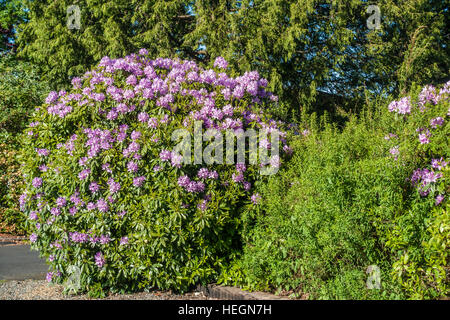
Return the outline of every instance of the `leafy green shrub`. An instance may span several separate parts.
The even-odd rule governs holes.
[[[386,245],[396,255],[393,261],[392,275],[412,299],[436,298],[448,295],[450,291],[449,270],[450,265],[447,255],[449,248],[449,236],[450,220],[444,207],[448,205],[448,196],[450,192],[449,175],[450,156],[449,151],[450,125],[449,121],[450,113],[449,101],[450,81],[439,90],[432,86],[413,89],[411,95],[389,105],[389,110],[397,113],[403,101],[407,101],[411,110],[395,120],[396,130],[401,144],[410,144],[410,148],[413,155],[417,160],[417,169],[407,178],[415,190],[409,195],[409,202],[402,215],[396,216],[392,227],[387,233]]]
[[[43,102],[49,87],[47,83],[41,80],[34,67],[27,63],[16,59],[15,55],[2,53],[0,57],[0,171],[0,232],[22,234],[26,233],[25,220],[18,207],[18,200],[23,184],[19,165],[16,158],[18,147],[17,137],[22,131],[28,123],[28,117],[32,113],[35,106],[39,105]]]
[[[22,131],[28,123],[28,118],[36,106],[41,104],[49,90],[49,86],[46,82],[41,80],[35,68],[31,64],[18,60],[13,54],[0,54],[0,136],[0,140],[9,144],[14,142],[14,136]]]
[[[214,128],[220,132],[251,128],[280,133],[286,154],[290,150],[276,122],[267,119],[264,107],[274,106],[277,98],[264,89],[268,82],[253,71],[233,79],[225,73],[228,63],[222,58],[217,58],[213,69],[202,70],[193,62],[158,58],[150,61],[144,49],[138,55],[134,54],[121,59],[103,58],[97,67],[80,78],[74,78],[72,91],[51,92],[43,105],[33,117],[24,139],[23,157],[27,188],[21,199],[21,206],[28,215],[33,234],[29,238],[50,264],[49,280],[70,283],[71,290],[85,289],[98,296],[105,290],[130,290],[153,287],[185,290],[195,283],[211,281],[240,247],[240,214],[252,206],[252,188],[259,180],[260,165],[256,164],[188,164],[173,148],[178,141],[172,141],[172,134],[179,129],[186,130],[190,138],[196,129],[195,120],[202,121],[201,131]],[[280,159],[272,156],[269,165],[278,167]],[[200,146],[210,146],[206,138]],[[196,155],[195,149],[187,160]]]
[[[341,132],[328,123],[323,130],[314,130],[298,137],[293,144],[294,156],[284,169],[259,188],[264,199],[252,227],[244,236],[247,241],[243,255],[220,281],[224,283],[235,283],[247,288],[290,292],[296,295],[307,293],[313,298],[338,299],[363,299],[434,298],[448,294],[448,229],[450,225],[447,212],[441,209],[448,201],[449,186],[448,171],[449,105],[448,98],[449,82],[440,91],[432,87],[414,89],[411,96],[392,103],[388,107],[384,104],[366,108],[365,115],[359,119],[353,118]],[[375,265],[380,269],[381,290],[367,288],[368,268]]]
[[[19,198],[24,186],[19,164],[16,158],[17,156],[17,151],[11,150],[11,146],[1,143],[0,144],[0,233],[22,234],[26,233],[25,223],[26,219],[19,209]]]

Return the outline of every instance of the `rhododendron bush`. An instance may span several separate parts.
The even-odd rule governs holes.
[[[193,62],[159,58],[152,61],[144,50],[121,59],[103,58],[97,67],[83,76],[72,80],[73,88],[68,92],[50,92],[44,104],[37,109],[26,132],[23,155],[25,179],[28,187],[20,199],[21,208],[29,217],[32,246],[45,256],[50,266],[48,281],[78,283],[77,289],[105,288],[114,290],[156,287],[184,290],[196,283],[214,280],[219,270],[240,247],[241,215],[257,205],[260,196],[252,191],[261,179],[260,170],[266,166],[278,167],[291,151],[280,123],[270,119],[267,110],[276,106],[278,97],[265,90],[267,82],[254,71],[235,78],[226,75],[227,63],[222,57],[217,58],[212,69],[203,70]],[[270,149],[269,137],[276,132],[280,139],[280,154],[261,164],[247,161],[235,163],[184,163],[180,154],[172,150],[179,141],[173,141],[172,133],[180,128],[192,133],[199,120],[203,131],[214,128],[218,131],[256,129],[267,133],[267,139],[258,139],[259,149]]]

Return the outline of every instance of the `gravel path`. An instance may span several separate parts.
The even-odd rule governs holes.
[[[55,284],[50,284],[44,280],[26,280],[22,281],[8,280],[0,280],[0,300],[95,300],[85,295],[68,296],[63,294],[63,286]],[[195,292],[187,293],[182,295],[174,294],[169,291],[155,291],[151,292],[142,292],[130,294],[111,294],[102,300],[215,300],[207,297],[201,292]]]
[[[23,237],[16,237],[0,233],[0,266],[5,267],[0,269],[0,274],[5,273],[0,279],[0,300],[95,300],[85,295],[63,295],[63,285],[51,284],[44,280],[34,280],[41,279],[46,275],[44,271],[42,277],[34,277],[36,279],[22,278],[22,274],[27,274],[32,271],[37,275],[41,271],[38,267],[39,258],[32,254],[36,252],[30,252],[28,245],[24,245]],[[150,292],[141,292],[130,294],[112,294],[103,299],[106,300],[216,300],[205,296],[203,292],[192,292],[184,294],[174,294],[169,291],[154,291]],[[20,274],[19,270],[21,266],[26,270]],[[28,279],[26,280],[1,280],[4,279]],[[10,254],[11,249],[14,254]],[[48,267],[44,266],[46,271]]]

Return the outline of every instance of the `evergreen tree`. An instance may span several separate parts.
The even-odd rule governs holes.
[[[19,0],[0,0],[0,37],[1,35],[0,44],[0,52],[10,51],[14,51],[16,47],[15,41],[15,37],[18,25],[26,20],[26,12],[23,6],[23,1]]]
[[[382,0],[377,2],[381,12],[380,29],[369,29],[367,25],[369,2],[358,0],[325,1],[313,0],[172,0],[168,1],[148,0],[82,0],[76,1],[54,0],[26,1],[30,19],[23,26],[19,39],[21,55],[41,66],[46,78],[57,86],[64,86],[70,78],[83,72],[105,55],[119,57],[144,47],[154,56],[187,58],[208,66],[219,54],[229,60],[231,68],[238,72],[256,69],[270,80],[270,87],[287,103],[290,116],[310,110],[311,104],[322,110],[325,106],[341,105],[356,106],[364,94],[364,90],[394,92],[408,88],[413,81],[420,83],[439,82],[449,74],[449,31],[448,10],[445,1],[427,0],[390,1]],[[73,4],[78,5],[81,11],[80,29],[68,29],[67,24],[67,8]]]

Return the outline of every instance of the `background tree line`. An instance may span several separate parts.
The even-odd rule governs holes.
[[[449,73],[449,34],[448,3],[434,0],[400,1],[377,1],[381,14],[381,28],[370,30],[366,23],[370,15],[366,12],[369,2],[358,0],[324,1],[310,0],[291,1],[287,0],[173,0],[169,1],[141,0],[80,0],[76,1],[54,0],[1,0],[2,49],[17,51],[17,57],[38,66],[42,79],[49,82],[53,88],[63,88],[72,77],[83,73],[105,56],[120,57],[146,47],[153,56],[177,56],[207,65],[218,55],[225,57],[237,73],[255,69],[270,80],[271,89],[278,93],[285,106],[280,111],[281,115],[291,120],[297,120],[302,112],[329,110],[333,115],[338,107],[347,110],[357,110],[365,95],[365,90],[379,94],[405,92],[413,82],[422,84],[443,82]],[[81,11],[81,29],[67,28],[67,7],[73,4],[78,5]]]

